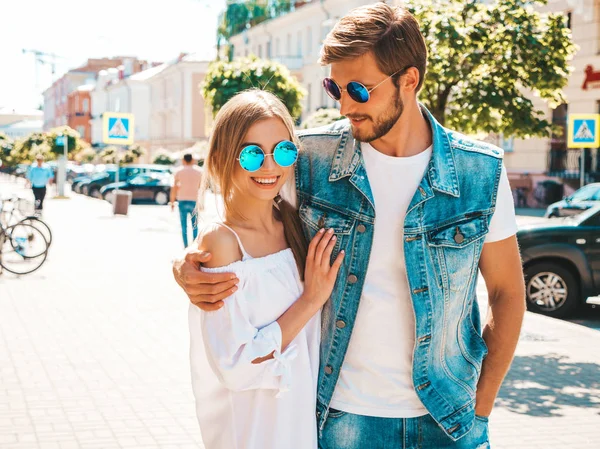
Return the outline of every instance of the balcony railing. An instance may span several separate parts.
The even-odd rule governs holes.
[[[547,175],[558,177],[565,179],[576,179],[580,177],[581,169],[581,150],[559,150],[553,149],[548,152],[547,167]],[[586,179],[589,181],[595,181],[600,179],[600,153],[596,150],[587,150],[585,160],[585,167]]]

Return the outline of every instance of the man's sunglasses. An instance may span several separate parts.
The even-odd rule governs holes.
[[[351,99],[359,103],[366,103],[370,98],[370,93],[390,78],[412,67],[411,65],[395,72],[370,89],[366,87],[361,83],[356,81],[352,81],[347,84],[346,89],[341,88],[333,79],[329,78],[323,79],[323,86],[328,95],[333,99],[340,102],[343,90],[347,92]]]
[[[298,149],[294,143],[290,141],[285,140],[278,143],[275,147],[272,154],[266,154],[260,146],[256,145],[249,145],[243,148],[238,159],[241,167],[248,172],[254,172],[258,170],[262,167],[267,156],[272,156],[277,164],[282,167],[288,167],[294,164],[298,157]]]

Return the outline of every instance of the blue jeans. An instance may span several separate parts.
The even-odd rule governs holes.
[[[188,246],[188,233],[187,229],[188,221],[188,215],[190,215],[192,224],[193,238],[195,240],[197,236],[198,232],[196,206],[196,201],[178,201],[178,205],[180,214],[181,227],[184,246],[186,249]]]
[[[383,418],[357,415],[341,411],[330,409],[328,417],[319,439],[319,449],[474,449],[489,449],[488,420],[483,417],[476,417],[474,426],[470,431],[457,441],[452,441],[430,415],[414,418]]]

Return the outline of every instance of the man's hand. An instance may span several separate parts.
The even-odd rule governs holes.
[[[173,264],[173,273],[176,281],[182,288],[188,296],[191,302],[200,308],[205,311],[212,311],[217,310],[223,306],[223,300],[235,292],[239,281],[234,273],[207,273],[200,271],[199,266],[211,259],[211,254],[207,252],[191,247],[188,249],[184,258],[175,260]]]
[[[172,212],[173,212],[175,208],[175,204],[174,202],[170,202],[170,207]]]

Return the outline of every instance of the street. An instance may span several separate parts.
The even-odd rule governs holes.
[[[44,215],[55,236],[47,262],[38,272],[20,278],[7,273],[0,275],[0,449],[132,448],[203,448],[195,416],[188,361],[187,298],[172,279],[171,260],[182,252],[178,214],[166,206],[132,205],[127,217],[112,215],[111,204],[73,193],[68,200],[48,198]],[[500,393],[490,421],[492,447],[496,449],[572,449],[597,448],[600,430],[600,312],[588,309],[570,322],[527,313],[514,364]],[[16,185],[4,177],[0,178],[0,196],[16,191],[24,192],[22,184]],[[215,214],[213,197],[209,197],[205,221]],[[486,302],[485,286],[481,282],[478,288],[479,301]]]

